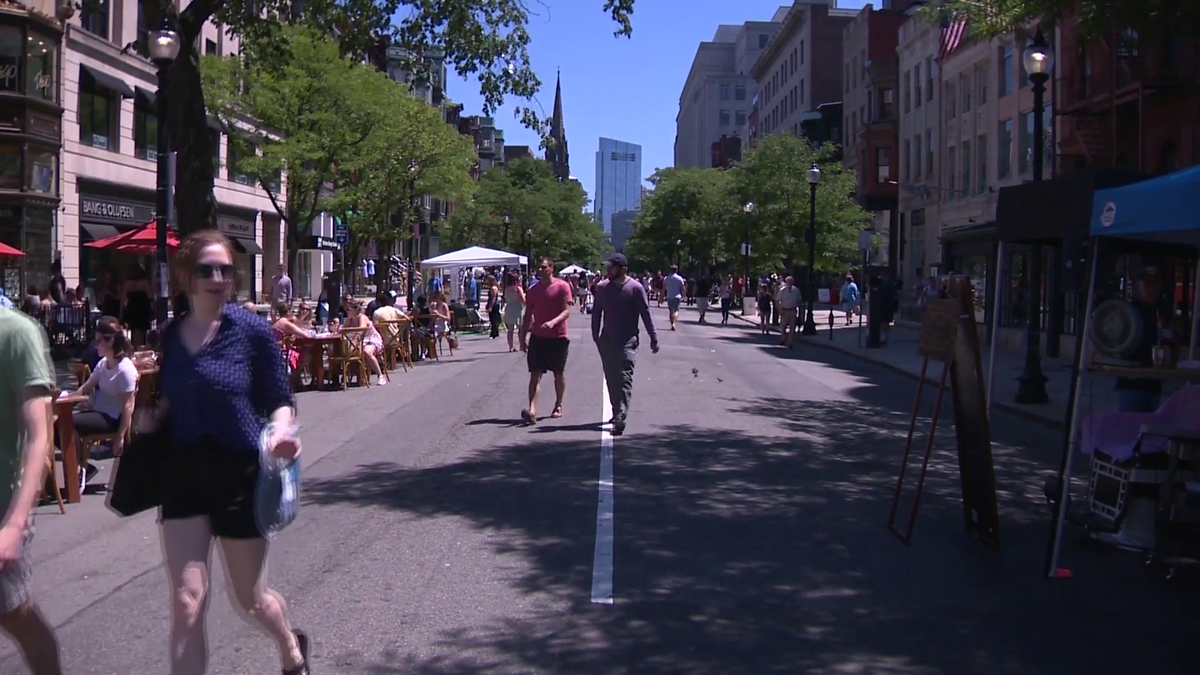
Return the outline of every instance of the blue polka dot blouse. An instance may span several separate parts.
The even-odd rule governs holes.
[[[281,351],[267,324],[259,317],[235,305],[228,305],[217,333],[211,341],[194,355],[183,346],[178,325],[169,326],[164,332],[164,356],[160,365],[159,390],[167,402],[169,427],[174,440],[183,443],[214,443],[227,449],[257,451],[260,434],[268,417],[279,407],[295,405]]]

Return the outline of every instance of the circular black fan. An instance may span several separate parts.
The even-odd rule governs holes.
[[[1142,317],[1133,304],[1123,299],[1112,299],[1100,303],[1093,312],[1091,337],[1098,352],[1106,357],[1123,360],[1132,358],[1133,352],[1142,340],[1146,328]]]

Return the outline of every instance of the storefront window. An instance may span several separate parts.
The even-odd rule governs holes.
[[[157,161],[157,145],[158,127],[157,118],[152,103],[139,96],[135,100],[135,111],[134,130],[135,152],[136,156],[153,161]]]
[[[55,153],[31,148],[28,155],[28,164],[29,170],[28,185],[29,191],[46,194],[54,194],[56,186],[57,157]]]
[[[18,305],[21,300],[21,264],[24,258],[18,257],[0,256],[0,282],[6,295]],[[19,216],[19,211],[11,207],[0,207],[0,242],[21,250],[24,244],[22,240]]]
[[[14,144],[1,144],[0,149],[0,189],[15,190],[21,190],[21,147]]]
[[[970,277],[972,285],[974,298],[974,310],[976,322],[981,324],[986,322],[986,309],[988,286],[987,280],[988,266],[988,259],[986,255],[963,256],[956,265],[955,271]]]
[[[1027,256],[1025,252],[1010,253],[1004,267],[1006,285],[1002,293],[1001,325],[1017,327],[1025,325],[1028,313],[1027,272],[1026,266]]]
[[[57,85],[56,42],[50,38],[31,32],[27,41],[27,62],[26,66],[27,76],[26,90],[29,96],[55,102],[57,98]]]
[[[16,27],[0,27],[0,91],[15,92],[20,91],[21,79],[20,67],[24,41],[21,29]]]
[[[33,286],[41,290],[49,287],[51,263],[53,259],[54,241],[54,209],[27,208],[25,222],[25,263],[26,287]]]

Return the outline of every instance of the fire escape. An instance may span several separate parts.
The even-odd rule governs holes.
[[[1164,165],[1165,158],[1148,151],[1146,137],[1148,124],[1157,124],[1157,116],[1148,117],[1147,112],[1186,104],[1186,98],[1196,90],[1198,68],[1193,59],[1182,56],[1181,42],[1163,31],[1153,39],[1128,28],[1113,31],[1105,38],[1084,45],[1066,43],[1070,38],[1064,34],[1063,54],[1066,67],[1058,85],[1058,113],[1061,117],[1059,146],[1061,171],[1084,169],[1117,168],[1147,173],[1174,168]]]

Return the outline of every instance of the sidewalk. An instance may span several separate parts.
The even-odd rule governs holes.
[[[1020,352],[998,349],[994,374],[993,405],[1010,413],[1056,430],[1065,430],[1066,408],[1071,382],[1071,363],[1063,360],[1044,358],[1042,362],[1043,371],[1046,376],[1050,402],[1042,405],[1022,405],[1014,402],[1017,388],[1017,378],[1023,369],[1024,355]],[[814,309],[818,320],[818,336],[802,338],[802,344],[836,350],[910,376],[915,379],[919,377],[924,359],[917,354],[919,327],[912,324],[895,325],[892,330],[889,345],[874,350],[860,345],[860,333],[856,316],[854,325],[849,327],[844,325],[844,313],[835,311],[836,324],[831,337],[827,319],[829,305],[818,306]],[[1116,409],[1116,397],[1111,376],[1091,375],[1085,380],[1081,394],[1086,409]],[[941,369],[933,363],[926,373],[926,381],[936,387],[939,382]],[[985,344],[981,346],[984,377],[988,376],[990,347]],[[757,327],[757,316],[742,316],[738,309],[730,314],[738,320]],[[861,345],[866,344],[867,330],[864,320],[861,332]],[[779,329],[773,326],[772,331],[776,335]]]

